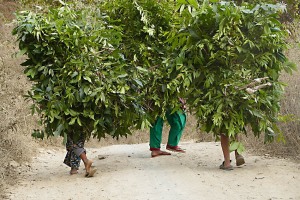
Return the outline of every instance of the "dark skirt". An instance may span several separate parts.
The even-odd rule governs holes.
[[[80,156],[82,153],[86,153],[86,151],[84,148],[84,140],[85,142],[83,135],[75,142],[70,134],[67,137],[66,148],[67,152],[64,160],[64,164],[65,164],[73,169],[79,169],[80,164],[81,160]]]

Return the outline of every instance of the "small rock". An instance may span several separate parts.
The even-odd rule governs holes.
[[[98,159],[101,160],[106,158],[104,156],[98,155]]]
[[[50,154],[54,153],[50,150],[47,150],[48,155],[49,154]]]
[[[25,161],[24,166],[30,168],[31,166],[27,161],[26,163]]]
[[[19,167],[19,163],[18,163],[15,161],[11,161],[9,164],[9,166],[15,168]]]

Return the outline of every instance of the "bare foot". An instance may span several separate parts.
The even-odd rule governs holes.
[[[85,165],[86,173],[89,173],[91,171],[91,167],[93,163],[93,161],[89,160],[88,160],[83,164]]]
[[[92,168],[93,161],[89,160],[88,160],[84,163],[85,165],[86,172],[85,177],[93,177],[95,173],[97,170],[96,168]]]
[[[71,169],[69,173],[70,173],[70,175],[78,174],[78,170],[76,169]]]
[[[91,168],[89,172],[86,172],[85,177],[90,178],[88,177],[93,177],[95,173],[97,170],[97,168]]]
[[[155,157],[165,155],[171,155],[171,153],[165,151],[157,150],[156,151],[152,151],[151,153],[151,157]]]

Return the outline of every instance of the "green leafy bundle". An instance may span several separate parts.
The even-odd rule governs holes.
[[[136,68],[142,69],[140,79],[142,87],[137,96],[140,100],[141,105],[148,110],[149,120],[152,123],[158,115],[163,116],[166,109],[171,109],[177,110],[180,106],[178,98],[183,95],[181,91],[182,80],[180,75],[184,69],[175,67],[174,62],[168,60],[169,54],[171,54],[170,49],[166,44],[166,34],[171,31],[174,27],[172,23],[174,18],[179,14],[174,13],[176,2],[171,0],[163,0],[159,1],[155,0],[112,0],[110,1],[105,1],[100,5],[101,9],[105,11],[110,18],[110,23],[122,28],[123,35],[121,48],[125,57],[129,62],[133,69]]]
[[[176,33],[170,33],[169,42],[178,53],[176,59],[181,61],[188,70],[192,78],[189,88],[188,101],[190,108],[194,111],[201,126],[207,132],[212,132],[217,136],[222,133],[234,138],[237,134],[242,132],[246,133],[246,127],[250,126],[256,137],[265,132],[265,141],[272,141],[276,133],[281,133],[276,125],[280,108],[279,102],[283,92],[283,84],[278,80],[280,73],[284,70],[291,72],[295,66],[290,64],[284,54],[287,47],[286,38],[287,32],[278,20],[280,6],[268,4],[258,5],[238,6],[229,2],[211,3],[204,1],[200,6],[196,1],[190,0],[188,5],[184,3],[179,7],[182,17],[178,23],[182,30]]]
[[[105,137],[106,132],[114,137],[125,136],[131,133],[129,129],[137,123],[145,113],[143,108],[136,101],[136,92],[140,86],[136,78],[123,54],[119,49],[122,41],[122,33],[119,27],[107,23],[107,16],[98,9],[70,7],[66,5],[55,9],[51,9],[46,13],[22,12],[18,14],[18,24],[12,32],[18,36],[19,47],[22,53],[28,56],[27,61],[22,64],[25,68],[25,73],[34,84],[27,96],[33,100],[33,112],[37,110],[41,117],[41,122],[45,127],[45,131],[36,131],[34,136],[41,138],[45,136],[59,135],[64,136],[69,132],[74,132],[76,136],[84,132],[86,139],[92,135],[98,138]]]
[[[169,48],[164,43],[166,39],[166,32],[172,28],[173,5],[172,1],[161,1],[159,4],[156,0],[142,1],[113,0],[101,2],[96,6],[76,6],[72,4],[54,7],[45,13],[19,12],[18,17],[18,24],[12,33],[17,35],[21,54],[27,54],[28,60],[21,65],[26,66],[25,73],[34,84],[28,96],[33,102],[32,112],[38,111],[41,117],[41,123],[45,126],[45,131],[36,130],[32,136],[41,138],[60,135],[66,138],[66,134],[70,132],[77,136],[84,132],[86,139],[92,136],[100,139],[108,134],[114,137],[127,136],[133,128],[142,129],[149,126],[159,114],[163,116],[166,107],[179,108],[177,81],[174,85],[166,85],[174,81],[168,73],[164,60]]]

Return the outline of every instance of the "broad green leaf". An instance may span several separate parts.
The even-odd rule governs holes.
[[[53,131],[54,136],[60,136],[62,130],[64,129],[63,124],[60,124],[54,132]]]

